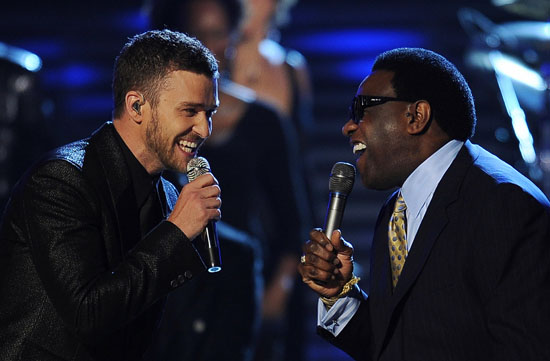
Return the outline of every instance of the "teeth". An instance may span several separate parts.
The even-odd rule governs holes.
[[[198,143],[185,140],[180,140],[178,143],[178,144],[183,151],[187,152],[192,153],[197,149],[198,145]]]
[[[353,147],[353,153],[356,154],[366,149],[366,145],[362,143],[355,143]]]

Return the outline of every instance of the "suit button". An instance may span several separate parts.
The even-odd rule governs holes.
[[[173,280],[170,282],[170,286],[173,288],[177,288],[179,286],[179,282],[177,280]]]
[[[184,283],[186,280],[184,276],[182,275],[178,275],[177,280],[180,285]]]
[[[191,279],[193,276],[191,271],[187,270],[188,271],[185,271],[184,275],[187,279]]]
[[[199,319],[194,320],[192,327],[195,332],[199,334],[201,334],[205,331],[206,327],[206,325],[205,321],[199,318]]]

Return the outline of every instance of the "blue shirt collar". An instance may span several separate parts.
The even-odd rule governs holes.
[[[401,189],[401,192],[407,206],[408,214],[414,217],[417,217],[424,204],[431,199],[431,196],[435,190],[441,179],[453,161],[465,142],[455,140],[451,140],[434,153],[416,168],[405,181]]]

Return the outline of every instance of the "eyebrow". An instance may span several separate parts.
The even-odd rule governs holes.
[[[182,111],[189,107],[198,108],[202,108],[207,110],[216,109],[220,106],[219,105],[215,105],[212,107],[207,107],[204,103],[200,103],[190,102],[183,101],[177,105],[177,109],[180,111]]]

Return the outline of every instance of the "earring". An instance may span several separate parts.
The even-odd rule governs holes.
[[[139,115],[141,115],[141,105],[139,101],[137,101],[133,103],[132,107],[135,112]]]

